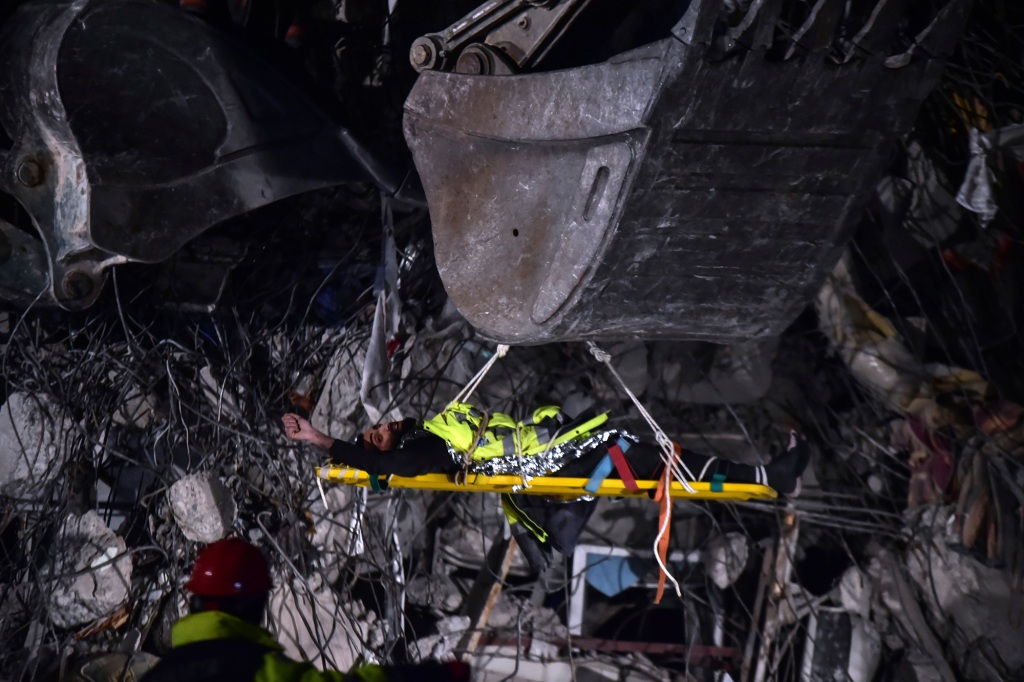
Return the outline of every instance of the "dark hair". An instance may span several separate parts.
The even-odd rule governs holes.
[[[211,597],[192,594],[189,600],[189,609],[192,614],[208,611],[220,611],[236,617],[258,626],[262,624],[266,611],[269,594],[252,597],[240,597],[236,596],[222,597]]]

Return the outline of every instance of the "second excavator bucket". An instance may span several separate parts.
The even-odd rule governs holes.
[[[422,73],[405,105],[405,133],[427,196],[433,227],[437,264],[446,289],[460,312],[484,335],[508,344],[533,344],[575,339],[674,338],[726,343],[778,334],[801,312],[838,259],[898,136],[909,129],[919,106],[937,82],[968,7],[960,0],[947,3],[893,53],[896,1],[881,0],[858,27],[845,25],[843,0],[818,0],[806,13],[797,30],[776,30],[785,0],[753,1],[742,21],[723,28],[721,1],[694,0],[669,37],[599,64],[552,72],[505,76],[483,76],[429,71]]]

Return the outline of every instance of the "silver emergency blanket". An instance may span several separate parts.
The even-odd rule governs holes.
[[[593,451],[604,444],[622,437],[634,444],[640,441],[637,437],[627,432],[618,430],[595,431],[585,438],[562,443],[536,455],[530,456],[505,455],[484,461],[475,461],[469,467],[473,473],[489,476],[502,475],[514,475],[522,477],[526,486],[532,478],[555,473],[568,463]],[[448,451],[460,465],[463,461],[463,454],[455,451],[449,443]]]

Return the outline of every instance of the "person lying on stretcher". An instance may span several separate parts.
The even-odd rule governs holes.
[[[582,415],[572,420],[555,407],[538,408],[527,420],[518,423],[500,412],[487,415],[466,404],[457,403],[440,414],[422,423],[412,419],[376,424],[365,431],[354,444],[335,439],[314,428],[305,418],[289,413],[282,418],[286,434],[290,439],[308,442],[329,454],[332,464],[363,470],[372,476],[416,476],[431,473],[455,475],[468,469],[485,475],[516,474],[528,478],[545,475],[590,478],[614,444],[629,445],[626,457],[637,478],[657,479],[662,466],[659,446],[642,442],[630,434],[602,428],[608,415]],[[594,499],[569,501],[532,495],[501,495],[502,506],[517,542],[536,574],[550,564],[552,548],[570,557],[597,503]],[[755,467],[684,451],[679,459],[701,480],[723,479],[731,483],[763,483],[790,497],[799,492],[800,476],[809,461],[806,440],[791,431],[786,450],[765,467]],[[607,475],[620,478],[617,467]]]
[[[555,406],[538,408],[527,420],[517,422],[502,413],[485,414],[466,404],[457,403],[438,415],[421,423],[413,419],[378,423],[369,428],[351,444],[316,430],[307,420],[291,412],[282,418],[286,435],[293,440],[305,441],[328,453],[332,464],[350,467],[378,476],[417,476],[430,473],[455,474],[465,469],[484,474],[549,475],[589,478],[610,447],[621,438],[629,447],[626,457],[638,479],[655,480],[662,464],[659,446],[641,441],[631,434],[601,428],[607,420],[607,414],[585,414],[571,420]],[[735,463],[684,450],[680,459],[701,480],[711,480],[715,474],[729,483],[758,483],[770,486],[781,494],[793,496],[799,492],[799,478],[808,461],[807,443],[793,431],[785,451],[763,468]],[[612,471],[609,476],[618,477],[618,471]]]

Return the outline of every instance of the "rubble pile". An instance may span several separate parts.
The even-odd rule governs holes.
[[[668,564],[683,589],[656,604],[658,505],[642,499],[600,500],[574,556],[534,576],[516,549],[502,577],[487,568],[488,556],[510,543],[496,495],[359,489],[319,482],[314,473],[324,454],[284,438],[279,417],[296,410],[336,438],[350,439],[377,420],[429,416],[442,409],[496,352],[448,303],[434,269],[426,211],[397,206],[401,220],[381,219],[379,196],[327,191],[300,197],[281,207],[270,244],[303,243],[293,258],[275,252],[240,276],[257,291],[207,312],[183,311],[145,288],[115,286],[94,310],[74,315],[32,308],[6,320],[2,332],[3,404],[0,408],[0,682],[41,679],[146,664],[167,650],[169,625],[186,612],[183,583],[202,544],[237,535],[260,547],[274,569],[269,624],[291,656],[343,671],[362,661],[395,662],[466,656],[485,680],[617,679],[644,680],[710,679],[723,670],[734,680],[1011,680],[1024,678],[1020,600],[1024,573],[1024,340],[1020,334],[1024,255],[1019,93],[1004,90],[1023,71],[977,83],[972,64],[985,62],[995,15],[979,9],[946,78],[903,143],[849,249],[802,316],[782,336],[729,347],[700,342],[601,341],[627,386],[683,448],[759,465],[782,452],[792,430],[807,436],[813,454],[797,497],[774,503],[675,504]],[[648,439],[652,435],[634,406],[581,342],[511,349],[474,393],[474,403],[517,416],[546,403],[611,412],[610,425]]]
[[[80,516],[70,515],[57,533],[52,562],[46,568],[43,573],[48,595],[49,618],[56,627],[64,628],[85,624],[108,617],[118,606],[125,606],[131,584],[132,566],[124,539],[115,535],[95,511],[89,511]]]

